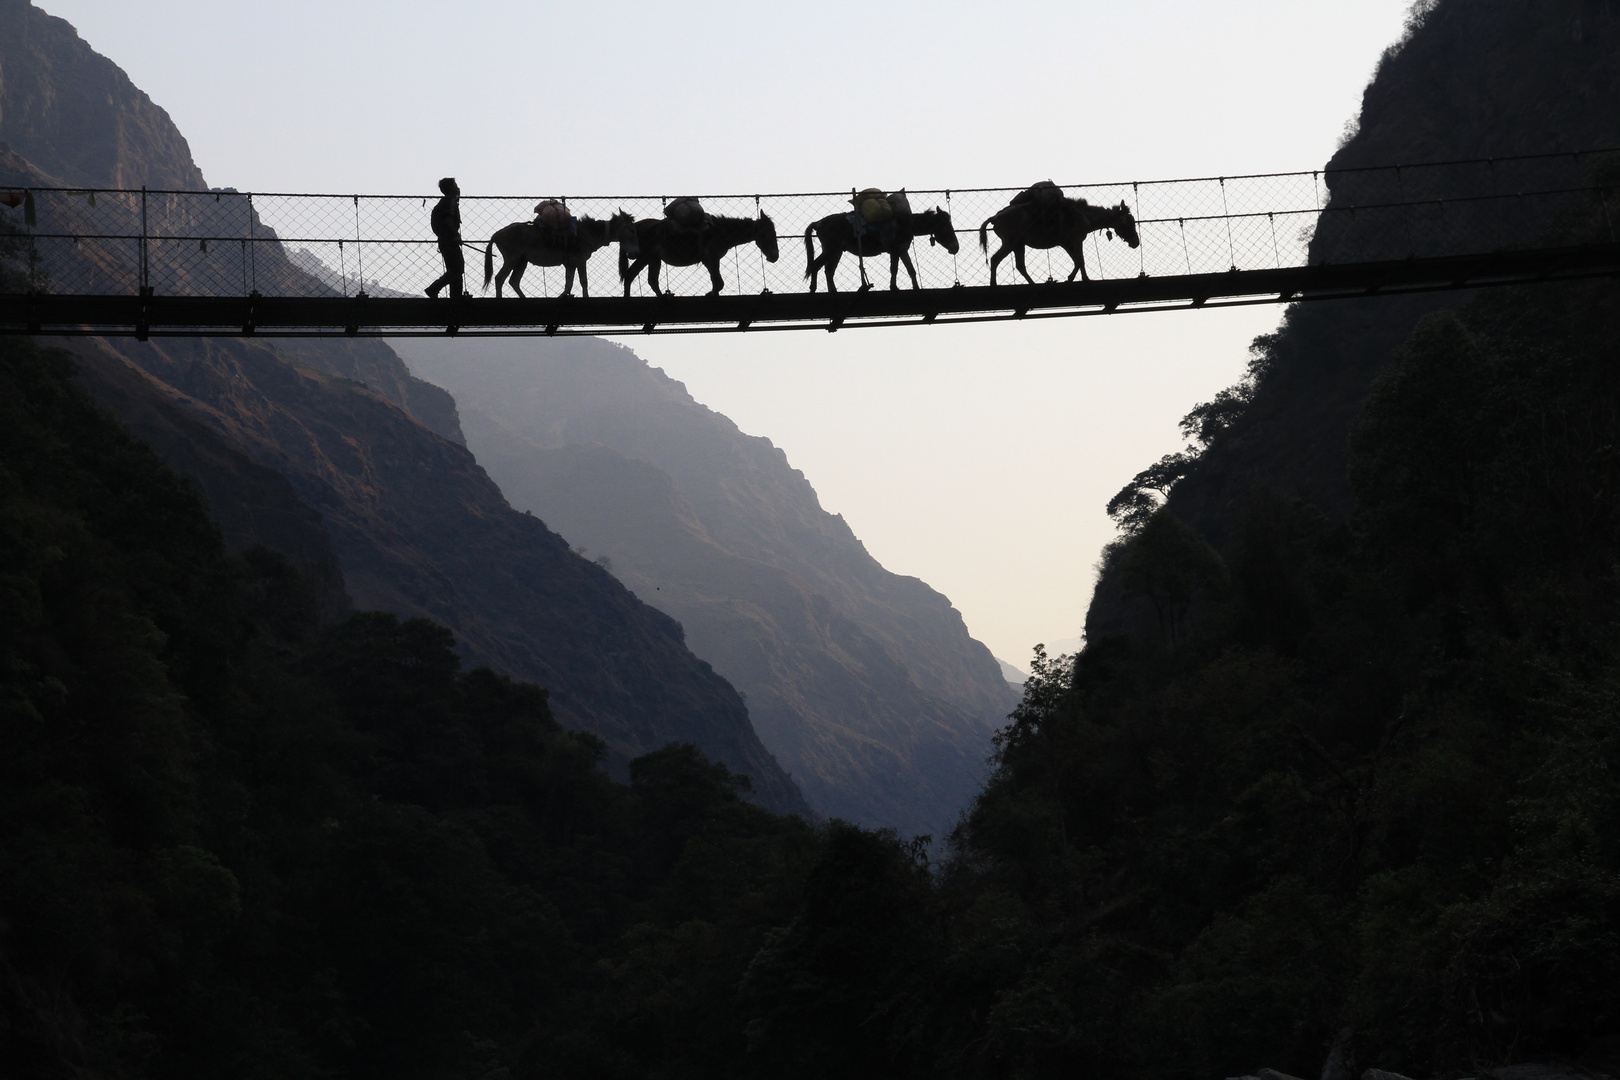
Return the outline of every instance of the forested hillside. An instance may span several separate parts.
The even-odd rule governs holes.
[[[1356,431],[1351,466],[1357,505],[1347,522],[1275,492],[1251,497],[1219,553],[1164,510],[1144,522],[1118,555],[1123,584],[1161,616],[1155,630],[1093,639],[1078,657],[1046,664],[1002,740],[998,773],[959,836],[961,888],[993,906],[1024,963],[997,995],[1005,1011],[992,1026],[1024,1062],[1083,1062],[1106,1075],[1229,1076],[1265,1065],[1314,1076],[1338,1042],[1349,1060],[1424,1078],[1517,1061],[1602,1056],[1601,1040],[1620,1031],[1620,659],[1615,442],[1620,438],[1620,290],[1608,283],[1495,295],[1422,322],[1375,387]]]
[[[446,628],[371,611],[322,626],[319,583],[262,546],[232,556],[196,492],[73,385],[68,359],[17,339],[0,340],[0,848],[0,1076],[426,1077],[644,1072],[651,1062],[711,1063],[733,1048],[732,988],[822,842],[799,818],[777,818],[740,800],[741,781],[688,746],[673,746],[633,761],[627,788],[602,772],[603,741],[556,725],[544,691],[485,670],[463,671]],[[685,979],[698,974],[673,997],[643,984]]]

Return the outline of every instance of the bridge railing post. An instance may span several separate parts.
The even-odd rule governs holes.
[[[138,249],[138,286],[140,294],[145,295],[149,288],[148,216],[148,200],[147,187],[143,184],[141,190],[141,204],[140,215],[141,231]]]
[[[355,221],[355,237],[357,268],[357,294],[364,295],[366,291],[366,283],[363,270],[363,241],[361,235],[361,225],[359,195],[355,194],[353,198]]]
[[[1219,178],[1223,215],[1229,250],[1229,270],[1236,270],[1235,247],[1233,238],[1229,205],[1226,187],[1226,177]]]
[[[250,192],[247,197],[248,208],[247,221],[247,263],[245,269],[245,274],[247,278],[249,296],[257,292],[256,265],[256,255],[257,249],[254,225],[256,216],[253,194]]]

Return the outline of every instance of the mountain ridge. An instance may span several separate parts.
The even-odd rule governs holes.
[[[760,743],[737,692],[685,647],[679,626],[573,553],[539,522],[510,508],[465,447],[450,395],[414,377],[382,342],[169,339],[147,343],[108,339],[80,345],[93,353],[117,355],[167,390],[169,406],[215,431],[254,462],[282,474],[327,532],[341,562],[343,584],[358,606],[432,617],[453,630],[467,659],[549,687],[558,716],[605,738],[613,771],[622,776],[629,759],[674,742],[690,742],[753,781],[755,799],[776,810],[810,813],[799,791]],[[111,62],[79,39],[70,24],[15,0],[0,5],[0,136],[11,148],[0,162],[0,183],[38,184],[47,172],[69,185],[131,184],[209,190],[173,122]],[[239,493],[218,485],[211,491],[218,519],[250,520],[261,507],[224,505],[230,498],[255,499],[269,489],[246,484]],[[266,251],[276,273],[303,274],[272,247]],[[103,401],[117,409],[137,400],[112,394]]]
[[[590,556],[603,556],[637,595],[682,621],[693,648],[745,693],[761,736],[823,814],[941,836],[982,784],[990,739],[1017,699],[988,649],[971,637],[959,611],[925,582],[887,570],[872,557],[841,516],[826,512],[809,481],[768,438],[744,434],[732,420],[694,400],[684,386],[622,346],[592,338],[559,342],[427,342],[414,338],[397,344],[415,373],[449,387],[459,403],[470,444],[513,504],[535,512]]]

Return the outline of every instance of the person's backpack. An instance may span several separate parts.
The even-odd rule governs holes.
[[[693,230],[702,229],[707,222],[708,216],[697,197],[683,197],[672,200],[664,209],[664,217],[679,228]]]

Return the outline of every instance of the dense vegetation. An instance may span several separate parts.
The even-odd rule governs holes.
[[[1152,614],[1139,631],[1092,641],[1079,657],[1039,658],[1024,700],[997,742],[993,776],[932,870],[923,845],[833,822],[816,827],[748,805],[741,780],[680,745],[635,760],[628,786],[605,777],[599,741],[553,723],[543,690],[459,665],[446,629],[368,612],[322,627],[310,585],[273,552],[227,553],[198,496],[72,387],[66,361],[25,341],[0,341],[0,1034],[0,1071],[9,1076],[1044,1076],[1220,1078],[1267,1066],[1314,1076],[1328,1057],[1433,1077],[1509,1060],[1577,1056],[1620,1029],[1620,579],[1620,288],[1608,281],[1501,291],[1423,323],[1378,383],[1351,447],[1357,511],[1343,522],[1270,492],[1255,492],[1219,552],[1151,500],[1136,502],[1116,557],[1127,587]],[[1218,438],[1225,412],[1189,417],[1202,439]]]
[[[992,902],[1026,960],[997,992],[987,1031],[1013,1062],[1086,1064],[1108,1075],[1226,1076],[1264,1064],[1313,1076],[1336,1044],[1345,1057],[1422,1077],[1507,1061],[1577,1056],[1620,1031],[1620,559],[1620,290],[1608,282],[1497,292],[1423,322],[1376,386],[1350,447],[1357,511],[1343,523],[1267,491],[1254,493],[1218,554],[1164,509],[1121,498],[1127,534],[1114,554],[1125,588],[1149,615],[1141,632],[1094,640],[1078,658],[1040,659],[1025,701],[1001,739],[997,773],[960,831],[955,880],[980,905]]]
[[[704,1072],[743,1049],[729,1034],[735,988],[767,928],[790,921],[793,891],[824,841],[796,818],[778,818],[741,801],[739,780],[681,745],[636,760],[629,786],[614,785],[598,767],[603,745],[551,721],[544,692],[483,670],[463,672],[443,627],[369,612],[322,629],[308,585],[272,552],[229,555],[195,493],[72,386],[65,360],[15,338],[0,343],[0,812],[0,1073],[6,1075],[481,1076],[548,1071],[645,1075],[652,1062]]]

